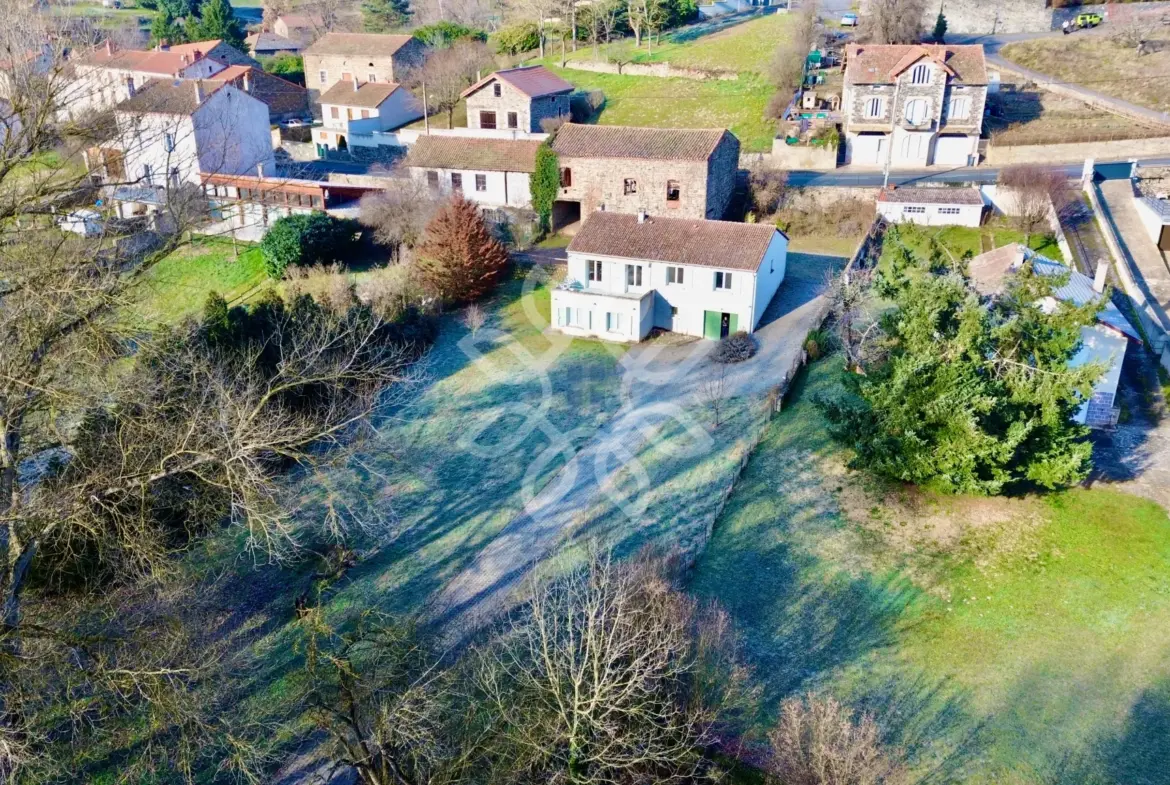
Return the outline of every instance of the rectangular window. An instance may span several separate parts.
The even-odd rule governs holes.
[[[352,74],[348,72],[343,72],[341,75],[341,81],[346,82],[352,81]]]
[[[502,89],[501,84],[497,82],[493,84],[493,93],[494,97],[501,97],[502,93]]]
[[[485,192],[487,189],[486,174],[475,174],[475,190],[479,192]]]
[[[956,215],[960,214],[960,208],[954,207],[940,207],[937,212],[941,215]]]
[[[518,129],[518,112],[507,112],[507,127],[510,129]]]
[[[362,119],[368,119],[370,116],[370,111],[367,109],[362,109],[360,113]]]
[[[368,82],[371,83],[376,83],[377,81],[376,74],[372,72],[368,74]]]
[[[957,121],[964,121],[969,119],[971,111],[971,98],[968,96],[955,96],[951,98],[948,110],[948,120]]]
[[[347,108],[346,113],[347,111],[347,120],[348,120],[352,121],[354,118],[353,109],[351,108]]]
[[[327,70],[319,70],[319,83],[324,86],[327,82]]]
[[[496,129],[496,112],[492,111],[480,111],[480,129]]]
[[[626,267],[627,286],[642,287],[642,277],[643,267],[640,265],[631,265],[627,264]]]
[[[866,102],[865,109],[865,118],[877,118],[882,116],[883,112],[883,100],[879,97],[873,97]]]
[[[333,105],[330,109],[330,115],[331,119],[339,119],[339,108]]]
[[[732,286],[732,273],[727,272],[717,271],[714,275],[715,289],[731,290]]]
[[[684,281],[684,267],[667,266],[666,270],[667,280],[667,284],[682,284]]]
[[[622,330],[623,315],[619,313],[606,312],[606,330],[609,332],[621,332]]]
[[[431,170],[426,172],[427,184],[433,190],[437,190],[439,186],[439,172]]]
[[[587,260],[588,272],[588,281],[595,282],[602,282],[602,262],[594,260]]]
[[[668,180],[666,188],[666,199],[668,203],[674,203],[675,207],[680,202],[680,186],[678,181],[672,180]]]
[[[164,134],[164,147],[166,152],[173,152],[175,149],[175,135],[169,132]]]
[[[171,188],[176,191],[180,186],[180,171],[178,167],[172,167],[169,176]]]
[[[637,194],[637,183],[635,179],[629,178],[624,179],[624,195]]]
[[[147,185],[153,185],[152,174],[152,167],[148,164],[144,164],[142,168],[143,175],[142,176],[143,182]]]
[[[915,85],[930,83],[931,71],[929,66],[921,63],[913,68],[912,73],[911,83]]]
[[[672,318],[674,318],[678,316],[678,308],[674,306],[671,306],[670,310],[670,314]]]
[[[561,169],[560,183],[562,188],[572,187],[572,176],[571,169],[567,167]]]
[[[462,192],[462,174],[453,172],[450,176],[452,189],[458,192]]]
[[[906,206],[903,208],[903,212],[909,214],[925,214],[926,210],[925,206]]]

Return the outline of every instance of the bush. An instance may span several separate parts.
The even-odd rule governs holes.
[[[573,123],[585,123],[589,121],[601,110],[605,103],[605,96],[602,90],[596,89],[585,92],[575,92],[570,98],[570,116]]]
[[[299,55],[288,52],[285,52],[262,59],[262,64],[265,72],[303,82],[304,72],[303,58]]]
[[[308,266],[336,261],[344,264],[355,245],[355,237],[360,227],[355,221],[335,218],[323,212],[315,212],[308,214],[299,214],[280,218],[272,226],[262,241],[260,246],[266,269],[270,277],[280,279],[290,265]]]
[[[816,361],[826,354],[831,348],[832,337],[830,333],[821,329],[816,329],[811,331],[806,338],[804,344],[804,348],[810,361]]]
[[[482,42],[486,42],[488,36],[484,31],[475,29],[451,21],[440,21],[435,23],[419,27],[412,34],[415,39],[433,47],[446,47],[460,40],[468,40]]]
[[[495,33],[494,40],[495,50],[501,54],[515,55],[539,48],[539,35],[538,28],[535,22],[525,21],[516,24],[504,27]]]
[[[740,331],[721,339],[712,353],[711,357],[714,362],[725,364],[743,362],[755,355],[757,349],[756,340],[746,332]]]

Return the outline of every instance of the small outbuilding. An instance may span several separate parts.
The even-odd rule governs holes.
[[[976,227],[981,226],[985,205],[979,187],[910,187],[883,190],[879,194],[876,207],[879,216],[892,223],[906,222],[930,226],[953,225]]]

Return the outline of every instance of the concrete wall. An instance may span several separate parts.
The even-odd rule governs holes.
[[[1160,157],[1170,155],[1170,136],[1142,139],[1042,145],[1001,146],[988,145],[985,163],[989,166],[1000,166],[1022,163],[1043,163],[1080,162],[1088,158],[1099,160]]]
[[[1146,201],[1149,197],[1141,197],[1135,196],[1134,203],[1136,210],[1147,233],[1155,244],[1159,242],[1163,225],[1163,220],[1160,214],[1153,209]]]
[[[983,212],[983,205],[966,205],[908,204],[879,201],[877,203],[877,214],[891,222],[900,223],[911,223],[930,226],[954,225],[972,227],[978,227],[981,223]],[[917,212],[906,208],[920,208],[923,212]],[[943,211],[956,209],[957,213],[948,213]]]

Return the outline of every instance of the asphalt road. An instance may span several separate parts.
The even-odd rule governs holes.
[[[889,178],[889,184],[906,185],[930,183],[968,183],[989,184],[997,181],[1001,170],[997,168],[977,167],[964,167],[947,170],[892,171]],[[885,178],[881,171],[854,172],[793,170],[788,173],[788,184],[792,186],[841,187],[882,187]],[[1126,179],[1132,169],[1128,160],[1108,162],[1098,162],[1094,170],[1100,179]],[[1071,178],[1079,177],[1084,167],[1081,163],[1054,165],[1050,168],[1066,173]],[[1170,166],[1170,158],[1139,160],[1142,165]]]

